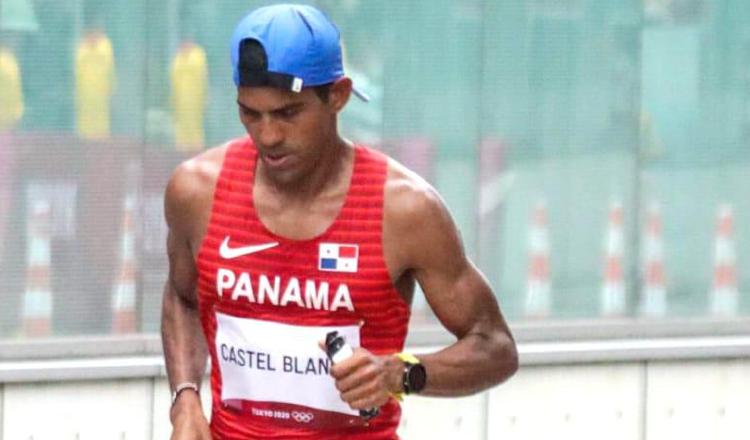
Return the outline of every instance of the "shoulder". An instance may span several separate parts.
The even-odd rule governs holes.
[[[176,198],[196,196],[203,192],[207,189],[207,184],[214,185],[220,173],[224,157],[228,147],[228,143],[220,146],[209,149],[202,153],[183,162],[176,167],[171,176],[167,188],[167,196],[176,196]]]
[[[219,176],[224,158],[229,144],[225,144],[208,150],[183,162],[177,166],[170,177],[165,193],[165,212],[168,224],[173,225],[183,219],[190,218],[190,214],[195,214],[202,210],[209,210],[215,186]]]
[[[387,173],[384,192],[386,214],[390,219],[400,223],[410,224],[424,219],[436,214],[441,214],[445,210],[445,206],[440,196],[433,186],[420,176],[392,158],[388,158]]]
[[[388,174],[385,185],[384,196],[384,243],[388,252],[393,252],[396,261],[400,262],[400,267],[416,268],[426,261],[426,249],[444,256],[462,253],[459,233],[443,200],[435,188],[418,175],[394,160],[388,159]]]

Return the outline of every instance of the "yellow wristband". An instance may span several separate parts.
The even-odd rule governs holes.
[[[408,362],[414,364],[419,364],[420,360],[415,356],[410,353],[402,352],[400,353],[396,353],[395,356],[401,360],[405,362]]]

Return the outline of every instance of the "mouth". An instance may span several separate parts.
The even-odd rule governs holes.
[[[273,154],[267,153],[261,155],[262,159],[266,165],[272,168],[277,168],[282,167],[289,162],[291,158],[289,154],[281,153],[275,153]]]

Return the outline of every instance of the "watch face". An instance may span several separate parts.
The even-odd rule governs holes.
[[[409,368],[408,374],[408,378],[409,388],[410,393],[416,393],[421,392],[424,388],[426,384],[426,370],[422,364],[411,364]]]

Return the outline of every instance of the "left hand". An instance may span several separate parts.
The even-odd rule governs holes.
[[[346,402],[353,409],[368,409],[380,407],[385,404],[393,393],[401,391],[401,382],[403,367],[402,362],[394,356],[378,356],[362,348],[355,348],[354,353],[351,357],[332,366],[331,373],[335,380],[335,384],[341,395],[342,400]]]

